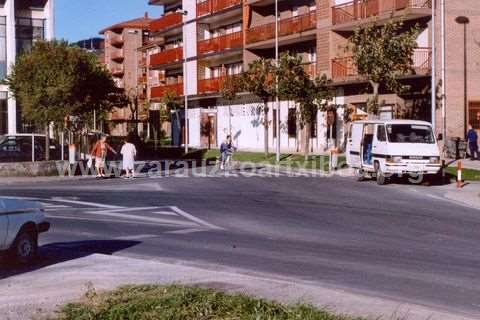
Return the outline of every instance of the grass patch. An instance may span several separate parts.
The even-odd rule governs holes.
[[[480,172],[479,170],[467,169],[463,169],[462,172],[462,179],[465,181],[480,181]],[[457,176],[457,168],[455,167],[449,167],[445,169],[447,173],[450,174],[456,178]]]
[[[125,286],[109,293],[99,294],[88,292],[84,302],[69,304],[63,307],[55,319],[61,320],[154,320],[275,320],[354,320],[347,317],[334,315],[307,305],[300,305],[290,306],[237,294],[231,295],[209,289],[175,286],[164,287],[148,285],[144,286]]]
[[[281,157],[280,165],[308,169],[317,169],[325,171],[328,171],[329,167],[329,156],[321,155],[311,155],[306,161],[304,155],[296,154],[282,154]],[[246,152],[240,151],[234,153],[233,158],[234,161],[238,161],[258,163],[269,164],[273,165],[277,163],[275,154],[270,154],[266,158],[264,153],[258,152]],[[214,159],[219,156],[219,150],[209,150],[204,155],[205,159]],[[345,164],[345,157],[342,156],[338,158],[338,164]]]

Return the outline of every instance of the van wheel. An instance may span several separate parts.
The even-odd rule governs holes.
[[[384,185],[387,183],[387,179],[385,175],[382,171],[378,162],[375,163],[376,181],[378,185]]]
[[[361,169],[355,169],[354,173],[357,180],[358,181],[360,182],[365,181],[365,172]]]
[[[38,241],[36,235],[31,231],[22,231],[17,237],[11,249],[11,251],[16,261],[22,264],[26,264],[32,261],[36,257],[38,249]]]

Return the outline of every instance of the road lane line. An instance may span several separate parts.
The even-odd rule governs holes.
[[[215,225],[209,223],[203,220],[192,215],[191,215],[175,206],[171,206],[170,208],[177,213],[182,216],[201,225],[202,225],[211,229],[218,230],[224,230],[224,229]]]
[[[145,221],[152,222],[164,225],[171,225],[185,227],[198,227],[197,223],[190,221],[183,221],[167,219],[151,217],[129,214],[113,212],[114,211],[97,211],[99,212],[92,211],[84,212],[92,215],[107,216],[127,219],[139,221]]]
[[[112,209],[122,209],[126,207],[124,207],[102,204],[98,203],[81,201],[65,199],[60,197],[52,197],[51,200],[58,202],[69,203],[73,204],[77,204],[95,207],[101,208]]]

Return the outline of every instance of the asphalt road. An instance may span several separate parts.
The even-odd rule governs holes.
[[[263,273],[269,276],[347,289],[356,292],[424,305],[447,311],[480,317],[480,212],[427,196],[428,188],[403,185],[378,186],[372,182],[356,182],[353,178],[281,177],[138,178],[133,181],[118,179],[99,180],[91,179],[59,182],[0,186],[0,196],[34,197],[45,203],[52,226],[52,231],[42,237],[42,259],[48,261],[53,248],[61,248],[70,253],[64,260],[91,253],[101,253],[178,262],[211,268],[229,268],[245,273]]]

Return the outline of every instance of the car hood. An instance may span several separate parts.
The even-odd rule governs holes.
[[[41,203],[17,198],[5,197],[0,197],[0,207],[9,211],[16,210],[26,210],[39,209],[43,209],[43,205]]]

